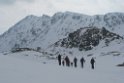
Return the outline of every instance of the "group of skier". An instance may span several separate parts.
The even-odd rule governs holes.
[[[68,67],[72,66],[77,67],[77,64],[78,60],[75,56],[72,62],[70,60],[68,56],[66,56],[66,57],[62,59],[62,56],[59,54],[57,58],[58,58],[58,62],[61,67],[61,65],[65,66],[66,65]],[[94,68],[95,58],[94,60],[93,56],[91,60],[90,59],[91,67],[93,70]],[[80,59],[81,67],[83,68],[84,67],[85,59],[83,57]]]

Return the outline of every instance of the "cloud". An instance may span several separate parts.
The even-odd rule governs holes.
[[[8,4],[6,5],[11,4],[12,4],[17,0],[0,0],[0,4],[4,4],[2,5]]]
[[[12,5],[18,1],[31,2],[35,1],[33,0],[0,0],[0,5]]]
[[[22,9],[28,11],[29,13],[36,14],[36,15],[42,13],[48,14],[50,15],[56,12],[61,11],[69,11],[83,13],[92,15],[93,14],[104,14],[108,12],[115,12],[124,11],[124,0],[0,0],[0,4],[5,5],[3,6],[7,5],[5,6],[9,5],[13,5],[13,3],[16,7],[18,3],[20,6],[20,8],[19,7],[18,5],[17,9]]]
[[[98,14],[104,14],[110,12],[124,12],[124,0],[51,0],[52,3],[56,9],[56,10],[63,11],[72,11],[82,13],[91,15]]]

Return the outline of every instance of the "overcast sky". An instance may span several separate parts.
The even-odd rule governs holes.
[[[24,18],[25,16],[33,14],[33,15],[42,16],[42,14],[46,14],[51,16],[52,15],[57,12],[63,12],[68,11],[80,13],[91,15],[98,14],[104,14],[110,12],[124,12],[124,0],[0,0],[0,34],[1,34],[11,27],[13,25],[19,21],[20,20]]]

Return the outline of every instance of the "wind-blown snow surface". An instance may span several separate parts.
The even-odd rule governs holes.
[[[20,53],[10,54],[6,55],[0,54],[0,83],[124,83],[124,78],[123,80],[124,74],[124,68],[119,67],[115,66],[123,61],[124,61],[124,55],[116,56],[113,57],[112,55],[104,56],[97,56],[95,60],[96,60],[95,68],[93,71],[90,67],[90,63],[89,62],[91,58],[92,57],[85,57],[86,63],[85,61],[84,69],[80,68],[80,64],[78,62],[78,66],[77,68],[71,67],[67,68],[69,67],[58,66],[57,61],[56,59],[50,60],[44,57],[41,56],[43,56],[42,54],[34,52],[24,52]],[[37,56],[33,57],[34,53],[35,54],[42,57],[40,57],[42,59],[38,60],[37,61]],[[23,56],[24,54],[28,54],[29,56]],[[27,59],[25,58],[27,57]],[[79,57],[78,58],[79,60]]]

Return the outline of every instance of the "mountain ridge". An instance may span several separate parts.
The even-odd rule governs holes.
[[[63,12],[57,12],[59,13],[55,13],[53,16],[43,15],[38,17],[33,15],[28,16],[23,19],[13,26],[6,32],[2,35],[1,34],[0,41],[0,52],[6,51],[10,51],[12,48],[23,47],[35,48],[40,47],[43,49],[49,48],[48,47],[56,42],[60,39],[66,38],[68,35],[68,34],[73,32],[83,27],[96,27],[100,28],[104,27],[110,31],[115,33],[121,36],[123,36],[124,35],[123,31],[124,31],[123,27],[124,25],[124,13],[108,13],[104,15],[92,15],[94,16],[85,15],[71,12],[67,12],[61,13]]]

